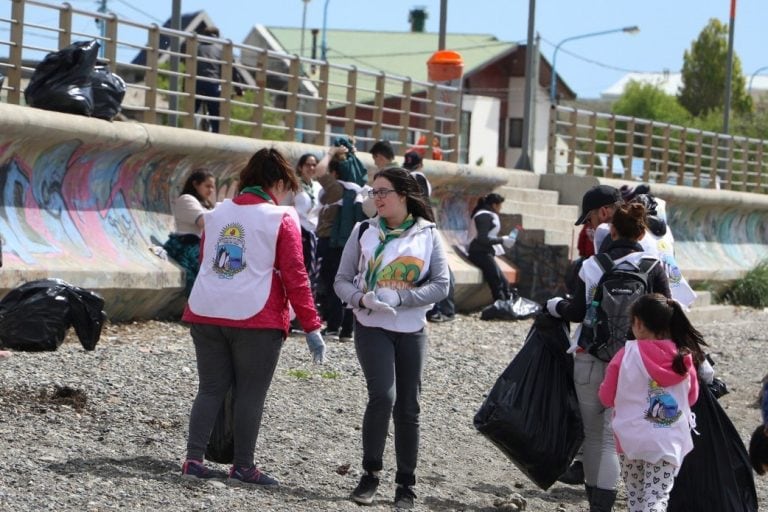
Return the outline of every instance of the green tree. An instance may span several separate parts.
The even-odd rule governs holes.
[[[728,34],[728,26],[713,18],[701,32],[689,50],[685,50],[682,74],[683,85],[678,98],[679,102],[694,116],[707,115],[710,111],[723,107],[725,98],[725,84],[727,72]],[[745,89],[745,82],[739,58],[734,54],[731,87],[731,105],[735,113],[741,114],[751,112],[752,102]]]
[[[614,114],[658,121],[674,124],[684,125],[689,121],[691,116],[685,108],[681,106],[675,97],[667,95],[662,89],[652,84],[645,84],[632,80],[625,88],[621,97],[614,103],[612,110]]]

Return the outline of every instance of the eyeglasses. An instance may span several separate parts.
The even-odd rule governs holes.
[[[374,198],[385,199],[390,193],[397,192],[393,189],[389,189],[382,188],[378,189],[373,189],[368,191],[368,195],[370,198]]]

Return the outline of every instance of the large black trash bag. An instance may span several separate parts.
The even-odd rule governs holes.
[[[91,74],[91,81],[94,103],[92,116],[100,119],[111,120],[121,111],[121,104],[124,98],[126,91],[126,85],[121,77],[111,72],[107,66],[95,66]]]
[[[696,431],[693,435],[694,448],[685,458],[671,492],[667,512],[757,512],[758,504],[752,470],[747,451],[738,432],[708,386],[700,382],[700,391],[698,399],[691,409],[696,419]]]
[[[583,427],[573,381],[573,357],[565,352],[569,346],[567,323],[542,313],[529,332],[524,345],[498,379],[474,418],[474,426],[506,455],[523,473],[544,490],[548,489],[570,465],[583,440]]]
[[[514,292],[511,298],[506,300],[497,300],[492,304],[484,308],[481,312],[480,320],[521,320],[533,317],[540,313],[542,309],[540,304],[530,299],[525,298]]]
[[[94,104],[91,82],[91,73],[98,57],[99,43],[95,40],[76,42],[65,48],[56,52],[49,53],[37,66],[24,93],[27,104],[33,107],[60,112],[90,116],[93,112]]]
[[[205,458],[211,461],[224,464],[231,464],[234,460],[234,443],[233,414],[234,386],[227,393],[218,413],[217,418],[206,449]]]
[[[102,310],[104,305],[103,299],[92,292],[72,285],[60,279],[45,279],[29,282],[10,291],[0,302],[0,344],[5,347],[20,351],[55,351],[63,342],[69,327],[73,326],[84,350],[93,350],[98,342],[106,315]]]

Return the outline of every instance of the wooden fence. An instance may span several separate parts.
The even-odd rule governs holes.
[[[766,192],[766,180],[762,177],[768,170],[768,141],[746,137],[732,136],[643,119],[600,113],[561,106],[553,106],[550,114],[548,173],[610,177],[647,182],[762,193]]]
[[[160,26],[139,24],[113,15],[78,9],[68,4],[56,5],[34,0],[11,0],[11,18],[0,18],[0,37],[8,33],[8,40],[0,40],[0,49],[7,48],[6,59],[0,59],[0,72],[7,76],[0,92],[10,104],[24,104],[23,90],[36,65],[47,54],[79,40],[98,40],[103,47],[101,61],[126,80],[128,90],[122,105],[124,115],[143,122],[191,128],[199,127],[201,120],[219,120],[221,133],[326,145],[334,134],[354,135],[361,149],[367,149],[373,141],[384,138],[391,140],[400,154],[408,148],[422,148],[428,158],[432,156],[432,141],[437,140],[446,160],[455,162],[458,156],[461,91],[455,88],[367,70],[333,64]],[[221,79],[207,79],[196,76],[197,64],[201,59],[221,66]],[[197,57],[197,48],[202,42],[221,45],[222,59],[213,61]],[[207,80],[220,85],[220,97],[203,96],[194,92],[197,80]],[[195,111],[196,100],[219,102],[220,114],[216,116]],[[58,20],[50,25],[24,21],[34,10],[35,18]],[[103,36],[95,21],[104,26]]]

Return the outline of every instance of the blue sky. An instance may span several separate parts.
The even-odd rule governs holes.
[[[594,98],[629,71],[653,72],[680,71],[684,54],[711,17],[728,23],[731,0],[536,0],[536,29],[542,37],[542,53],[550,62],[555,45],[567,37],[637,25],[641,31],[634,35],[619,33],[565,42],[557,56],[557,71],[581,98]],[[223,36],[241,42],[254,24],[301,27],[304,4],[302,0],[182,0],[183,12],[205,9],[220,28]],[[427,32],[438,32],[439,26],[440,0],[328,0],[327,28],[393,31],[409,30],[408,13],[415,6],[425,6],[428,12]],[[448,31],[491,34],[502,40],[526,42],[529,0],[448,0]],[[768,0],[737,0],[735,31],[735,50],[742,63],[743,73],[747,79],[760,68],[768,65]],[[144,23],[163,21],[170,16],[172,0],[108,0],[108,7],[120,17]],[[307,6],[307,28],[322,28],[324,0],[311,0]],[[76,8],[97,10],[97,0],[69,0]],[[759,73],[768,75],[768,68]],[[10,0],[0,0],[9,6]]]

